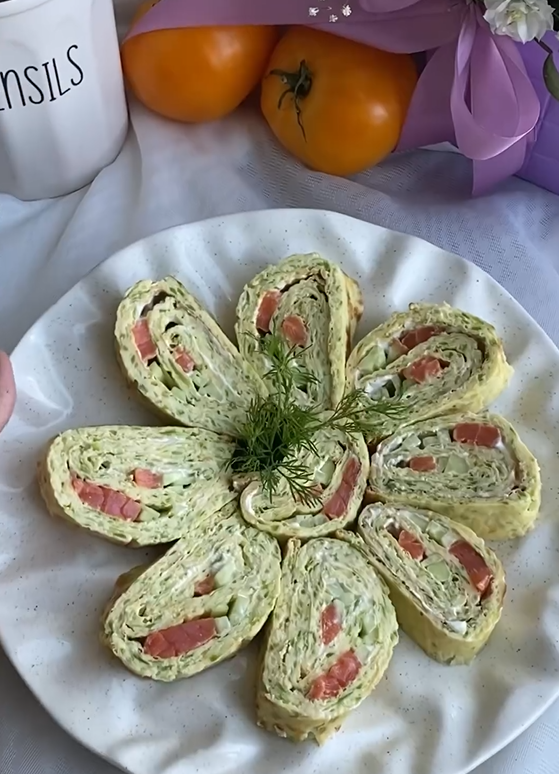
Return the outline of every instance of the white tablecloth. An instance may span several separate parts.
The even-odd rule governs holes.
[[[168,227],[226,213],[276,207],[314,207],[340,211],[387,227],[417,235],[477,263],[509,290],[559,345],[559,198],[514,178],[489,197],[469,199],[469,163],[457,155],[425,151],[395,156],[377,168],[350,181],[310,173],[278,150],[253,106],[214,126],[187,127],[162,121],[139,106],[131,106],[132,130],[119,158],[86,189],[56,201],[24,203],[0,195],[0,348],[11,350],[28,327],[84,274],[117,250],[142,237]],[[115,769],[81,747],[60,730],[39,705],[0,650],[0,774],[116,774]],[[506,749],[476,770],[476,774],[559,774],[559,706],[558,702]],[[124,23],[130,8],[119,8]]]

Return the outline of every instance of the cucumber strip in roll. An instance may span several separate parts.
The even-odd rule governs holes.
[[[192,676],[233,655],[256,636],[269,616],[278,596],[281,572],[281,556],[278,544],[273,538],[246,525],[240,517],[236,504],[229,504],[212,519],[193,520],[187,534],[160,559],[147,569],[141,568],[120,578],[102,621],[102,640],[130,671],[163,682]]]
[[[249,364],[245,362],[211,316],[191,294],[172,276],[156,282],[146,280],[137,283],[128,291],[118,308],[115,332],[117,354],[122,368],[128,380],[150,404],[167,418],[176,423],[234,435],[243,421],[252,399],[258,394],[265,394],[265,387]]]
[[[41,490],[49,511],[114,542],[135,545],[152,545],[169,542],[183,536],[191,520],[201,515],[209,517],[236,496],[227,467],[234,447],[231,439],[203,430],[180,428],[162,428],[107,426],[68,430],[53,440],[39,469]]]
[[[360,287],[337,266],[315,253],[304,255],[294,255],[270,266],[254,278],[244,289],[238,302],[236,330],[240,351],[264,378],[272,366],[266,355],[265,340],[270,334],[281,337],[288,348],[294,348],[298,354],[296,365],[314,377],[311,383],[303,379],[293,398],[302,404],[310,403],[326,408],[333,408],[343,396],[345,380],[345,364],[357,323],[363,311],[363,302]]]
[[[483,413],[444,416],[415,424],[399,431],[381,442],[372,456],[367,497],[369,501],[407,504],[436,511],[464,524],[484,539],[497,540],[514,538],[523,535],[533,527],[540,508],[541,482],[538,463],[509,422],[499,415]]]
[[[304,471],[309,498],[301,498],[297,492],[292,492],[286,479],[280,478],[276,491],[270,496],[258,478],[247,485],[241,493],[241,507],[244,518],[252,525],[283,540],[292,537],[304,539],[329,535],[352,523],[356,517],[366,489],[369,464],[369,453],[363,437],[357,434],[350,435],[336,429],[327,429],[318,432],[312,443],[316,451],[303,449],[291,465]]]
[[[408,311],[395,314],[359,342],[349,357],[347,371],[348,389],[361,389],[372,402],[382,401],[400,409],[396,418],[388,416],[380,426],[378,438],[389,434],[402,425],[452,411],[480,411],[499,395],[512,375],[512,368],[507,363],[502,344],[493,326],[472,315],[453,308],[446,304],[411,304]]]
[[[310,737],[321,743],[340,727],[346,715],[367,697],[385,673],[398,639],[396,616],[385,585],[362,552],[343,540],[319,538],[302,545],[298,540],[289,540],[282,570],[281,591],[271,619],[261,660],[257,697],[258,725],[297,742]]]
[[[358,517],[358,532],[364,542],[371,562],[387,583],[401,627],[432,659],[449,664],[468,664],[486,643],[500,618],[506,587],[503,567],[494,553],[468,528],[438,514],[405,506],[378,505],[367,506]]]

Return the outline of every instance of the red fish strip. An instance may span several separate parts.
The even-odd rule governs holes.
[[[406,530],[402,529],[399,534],[398,539],[399,545],[414,559],[421,561],[424,556],[424,547],[414,535]]]
[[[153,489],[160,488],[163,484],[163,477],[161,474],[155,473],[147,469],[139,468],[134,470],[133,475],[134,481],[138,487]]]
[[[140,318],[135,324],[132,329],[132,332],[135,344],[143,361],[147,361],[157,356],[157,350],[150,333],[148,320],[144,318]]]
[[[403,370],[402,375],[405,378],[420,384],[427,380],[428,378],[437,376],[448,366],[448,362],[431,355],[427,355],[413,362]]]
[[[185,373],[191,373],[195,368],[196,364],[194,360],[191,356],[185,349],[181,348],[177,348],[175,351],[174,356],[175,361]]]
[[[337,489],[323,506],[323,513],[330,519],[342,517],[346,511],[361,470],[361,464],[356,457],[350,457],[345,464],[341,482]]]
[[[135,521],[139,516],[142,510],[142,505],[121,492],[89,482],[80,479],[76,476],[72,476],[72,486],[83,503],[108,515],[120,518],[129,521]]]
[[[337,696],[340,692],[355,680],[361,668],[361,664],[353,650],[349,650],[342,654],[330,669],[323,675],[314,680],[308,693],[308,698],[312,700],[323,700]]]
[[[214,590],[215,586],[215,579],[213,575],[208,575],[200,581],[195,584],[194,591],[194,596],[204,596],[210,593]]]
[[[483,595],[487,590],[493,578],[492,572],[481,555],[466,541],[462,540],[453,544],[449,549],[449,553],[456,557],[467,573],[474,587]]]
[[[263,332],[269,332],[271,319],[278,307],[281,296],[281,292],[278,290],[272,290],[265,293],[260,302],[257,313],[256,322],[256,328]]]
[[[209,642],[217,633],[216,624],[213,618],[203,618],[190,621],[149,634],[144,642],[144,652],[152,657],[161,658],[171,658],[186,654]]]
[[[409,459],[407,465],[410,469],[416,472],[430,472],[437,469],[437,463],[435,457],[428,455],[423,456],[418,456]]]
[[[408,351],[425,342],[434,336],[440,333],[442,329],[435,326],[423,326],[406,332],[400,339],[401,343]]]
[[[292,315],[287,317],[282,321],[281,328],[282,332],[286,339],[294,346],[304,346],[307,344],[308,336],[308,332],[305,324],[302,318],[296,315]]]
[[[458,442],[491,448],[495,447],[501,441],[501,434],[499,428],[490,425],[479,423],[462,423],[455,426],[452,432],[453,440]]]
[[[330,644],[336,637],[343,627],[338,612],[334,603],[331,603],[324,608],[321,615],[321,628],[322,642],[326,645]]]

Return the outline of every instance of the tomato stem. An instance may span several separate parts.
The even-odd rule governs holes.
[[[312,87],[312,74],[305,60],[302,60],[297,71],[293,72],[275,69],[270,72],[270,75],[278,76],[286,87],[285,91],[281,95],[278,101],[278,109],[281,109],[286,95],[292,95],[298,123],[306,142],[306,135],[302,120],[302,114],[300,100],[306,98],[310,92]]]

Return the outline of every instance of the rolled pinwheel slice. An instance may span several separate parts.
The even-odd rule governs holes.
[[[385,585],[362,552],[345,541],[319,538],[302,545],[298,540],[290,540],[283,564],[281,590],[269,627],[262,656],[257,694],[258,725],[299,742],[313,736],[320,744],[340,727],[346,715],[367,697],[382,677],[389,664],[398,636],[396,616]]]
[[[393,432],[404,424],[455,411],[481,411],[503,390],[512,374],[512,368],[507,363],[502,344],[493,326],[472,315],[453,308],[446,304],[411,304],[408,311],[395,314],[359,342],[348,359],[347,372],[347,389],[362,389],[372,403],[380,401],[391,409],[379,425],[377,439]]]
[[[482,413],[444,416],[415,424],[396,433],[381,442],[372,456],[367,500],[396,504],[400,503],[441,513],[469,527],[479,536],[488,540],[510,539],[523,535],[533,527],[539,511],[541,496],[541,481],[538,463],[509,422],[499,415]]]
[[[234,446],[231,440],[208,431],[182,428],[160,428],[107,426],[68,430],[54,439],[38,469],[42,494],[50,512],[114,542],[141,546],[170,542],[183,536],[191,520],[203,515],[207,518],[236,497],[227,468]]]
[[[120,578],[102,621],[102,641],[127,668],[138,675],[162,681],[171,681],[192,676],[233,655],[256,636],[269,616],[278,596],[281,572],[281,556],[278,544],[273,538],[246,525],[240,517],[236,504],[228,504],[215,518],[192,520],[187,534],[160,559],[148,568],[142,567]]]
[[[387,583],[401,627],[432,659],[453,665],[469,663],[486,643],[500,618],[506,587],[503,567],[494,553],[470,529],[441,515],[404,506],[369,505],[361,512],[358,522],[358,532],[364,542],[371,562]]]
[[[176,423],[234,435],[242,424],[251,401],[258,394],[265,394],[265,387],[249,364],[242,359],[238,351],[221,330],[213,318],[189,292],[172,276],[156,282],[140,281],[129,290],[118,307],[115,331],[117,354],[122,368],[128,380],[150,404],[167,418]]]
[[[304,255],[294,255],[270,266],[254,278],[244,289],[238,302],[236,330],[240,351],[264,378],[272,366],[265,352],[264,341],[270,334],[275,334],[285,341],[286,348],[293,348],[298,357],[294,365],[315,377],[310,383],[303,378],[294,393],[294,399],[301,404],[311,403],[326,408],[333,408],[342,397],[345,386],[345,364],[357,323],[363,312],[363,301],[359,286],[338,267],[315,253]]]
[[[299,468],[307,479],[307,493],[312,497],[303,499],[297,492],[292,492],[286,479],[281,477],[277,490],[271,497],[263,486],[261,478],[254,480],[242,491],[240,503],[243,516],[250,524],[283,540],[293,537],[304,539],[329,535],[353,523],[356,517],[366,489],[369,464],[368,450],[362,435],[348,435],[338,430],[328,429],[319,432],[313,441],[316,452],[310,450],[301,452],[290,468]]]

